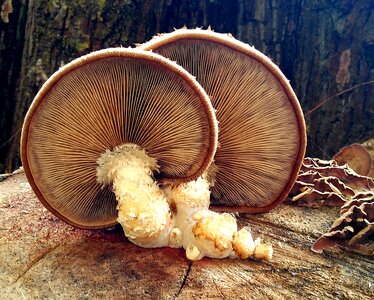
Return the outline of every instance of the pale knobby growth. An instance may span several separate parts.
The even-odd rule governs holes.
[[[143,149],[133,144],[126,144],[107,151],[98,159],[97,175],[98,181],[103,184],[111,183],[118,202],[118,221],[122,226],[127,237],[135,244],[144,247],[163,247],[168,246],[176,248],[183,247],[186,251],[187,258],[191,260],[198,260],[204,257],[220,258],[231,257],[238,257],[245,259],[252,257],[269,260],[272,256],[272,247],[268,244],[261,244],[259,240],[253,241],[252,235],[247,227],[238,231],[236,220],[232,214],[224,213],[220,214],[209,210],[210,200],[209,182],[203,176],[192,182],[175,186],[167,186],[161,189],[152,177],[153,173],[158,171],[158,166],[156,160],[148,156]]]

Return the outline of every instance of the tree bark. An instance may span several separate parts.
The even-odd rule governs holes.
[[[66,0],[55,1],[49,0],[13,0],[14,9],[8,24],[0,22],[0,66],[1,78],[0,89],[1,95],[0,172],[10,171],[20,165],[18,149],[21,125],[26,112],[32,100],[45,80],[62,65],[90,51],[117,46],[129,46],[146,41],[159,32],[169,32],[184,25],[189,27],[210,26],[218,32],[230,32],[237,38],[252,45],[272,58],[290,80],[305,112],[317,105],[321,100],[361,83],[374,80],[374,2],[365,0],[322,1],[314,0],[269,0],[265,1],[223,0],[174,0],[152,1],[119,0],[105,1],[82,0],[78,1]],[[341,95],[307,116],[308,134],[308,155],[326,158],[332,156],[342,146],[355,142],[361,142],[373,136],[374,102],[374,84],[368,84]]]
[[[296,45],[298,52],[293,72],[294,88],[306,112],[323,99],[358,84],[374,80],[374,2],[365,0],[353,1],[305,1],[300,17],[301,23]],[[320,109],[311,114],[307,117],[309,148],[309,155],[331,158],[342,146],[356,142],[360,143],[374,136],[374,83],[353,90],[327,103]]]
[[[6,160],[10,147],[18,138],[20,131],[21,122],[12,123],[16,112],[17,99],[15,99],[15,92],[19,83],[22,57],[24,41],[24,34],[27,16],[27,4],[19,1],[14,1],[13,6],[13,13],[9,14],[9,24],[0,19],[0,173],[5,170]],[[14,160],[16,153],[14,153],[11,160]],[[14,168],[12,164],[10,169]]]

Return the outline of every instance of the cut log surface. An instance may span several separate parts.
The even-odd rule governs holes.
[[[283,205],[267,214],[253,216],[243,215],[238,217],[240,226],[251,225],[253,235],[272,242],[274,249],[274,256],[272,262],[230,259],[205,259],[192,263],[187,261],[181,249],[145,249],[137,247],[126,240],[120,228],[115,228],[108,230],[90,231],[76,229],[64,223],[49,213],[41,204],[32,191],[23,173],[7,177],[0,185],[0,299],[202,299],[374,299],[374,258],[351,253],[338,251],[322,254],[313,253],[310,248],[313,243],[322,233],[326,232],[338,215],[338,209],[324,207],[319,209],[305,208]]]

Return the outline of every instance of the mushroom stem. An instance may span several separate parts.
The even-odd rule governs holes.
[[[187,258],[191,260],[199,260],[205,257],[217,258],[234,257],[238,257],[242,259],[246,259],[251,257],[268,260],[272,259],[272,246],[269,244],[261,244],[260,240],[253,241],[249,228],[245,227],[238,231],[236,219],[232,214],[224,213],[220,214],[209,210],[210,198],[209,183],[203,176],[194,181],[174,187],[166,187],[165,192],[170,202],[171,206],[175,208],[174,222],[174,226],[170,236],[170,246],[175,247],[183,247],[186,251]]]
[[[152,177],[154,171],[158,171],[158,167],[156,159],[150,157],[146,154],[145,150],[134,144],[127,143],[121,146],[115,147],[112,151],[108,150],[98,159],[97,176],[98,182],[105,184],[111,184],[117,200],[118,217],[117,220],[123,227],[126,237],[135,244],[142,247],[160,247],[168,245],[171,222],[171,215],[168,202],[164,194]]]
[[[159,170],[156,160],[150,157],[139,146],[132,144],[125,144],[102,154],[98,161],[97,178],[100,183],[111,184],[118,203],[118,221],[123,227],[126,237],[135,244],[142,247],[161,247],[168,246],[176,248],[184,247],[187,258],[191,260],[197,260],[207,257],[215,258],[238,257],[245,259],[252,257],[270,260],[272,255],[272,250],[271,246],[260,244],[259,240],[253,241],[252,236],[247,227],[238,231],[236,219],[233,215],[226,213],[220,214],[209,210],[210,200],[209,181],[203,177],[189,183],[176,186],[167,186],[161,190],[151,175]]]

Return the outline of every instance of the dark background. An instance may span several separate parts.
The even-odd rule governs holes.
[[[35,95],[45,80],[62,65],[90,51],[116,46],[129,46],[146,41],[159,32],[168,32],[183,26],[208,28],[209,24],[215,31],[232,33],[236,38],[248,43],[268,55],[281,69],[289,79],[300,101],[306,117],[308,132],[308,146],[307,155],[316,157],[329,158],[343,146],[355,142],[362,142],[374,136],[374,84],[370,83],[374,78],[374,0],[342,0],[338,1],[308,0],[268,0],[264,1],[224,0],[192,1],[186,0],[144,1],[124,0],[100,1],[86,0],[64,1],[13,0],[13,13],[9,14],[9,23],[0,22],[0,173],[9,172],[20,166],[19,155],[19,139],[24,116]],[[310,110],[323,100],[342,92],[318,109],[310,114]]]

